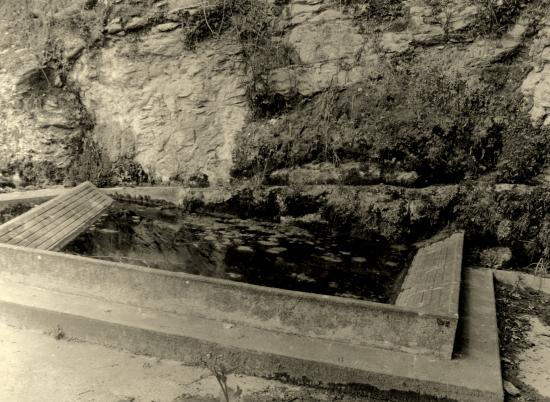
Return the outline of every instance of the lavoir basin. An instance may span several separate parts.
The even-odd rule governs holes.
[[[240,220],[233,217],[184,215],[176,208],[155,208],[129,203],[115,203],[95,224],[66,246],[62,253],[9,245],[0,245],[0,280],[15,287],[24,286],[37,290],[27,300],[6,291],[0,314],[19,322],[29,315],[48,315],[48,323],[61,322],[78,337],[140,352],[188,361],[192,357],[199,362],[204,354],[218,353],[235,362],[235,371],[296,381],[307,377],[321,384],[363,384],[382,389],[412,392],[455,400],[500,401],[502,396],[497,348],[482,346],[494,343],[494,297],[482,298],[477,290],[480,285],[492,287],[486,274],[468,274],[464,297],[478,299],[474,305],[488,305],[481,310],[460,311],[463,233],[454,233],[417,250],[401,245],[386,244],[376,239],[362,242],[354,241],[321,231],[280,224]],[[492,378],[481,382],[469,374],[475,366]],[[471,326],[469,319],[482,320],[487,336],[472,336],[482,329]],[[457,350],[457,330],[471,341]],[[23,314],[18,306],[32,307],[33,314]],[[466,315],[462,327],[458,327],[459,313]],[[474,355],[469,349],[477,347],[481,352]]]

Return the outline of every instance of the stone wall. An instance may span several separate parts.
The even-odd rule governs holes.
[[[533,70],[528,75],[521,88],[526,98],[532,101],[532,107],[530,112],[532,120],[536,123],[542,123],[545,125],[550,125],[550,26],[546,25],[536,36],[530,49],[529,55],[532,61]]]

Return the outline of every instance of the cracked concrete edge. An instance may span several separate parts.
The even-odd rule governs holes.
[[[550,277],[547,278],[521,272],[515,271],[492,270],[495,280],[506,285],[515,286],[517,285],[523,287],[550,295]]]
[[[72,255],[0,244],[0,277],[46,289],[76,293],[123,303],[153,308],[163,311],[186,313],[191,312],[197,315],[239,323],[255,327],[358,345],[380,347],[425,355],[445,357],[450,360],[458,318],[428,313],[394,305],[265,287],[221,279],[160,270]]]
[[[308,361],[288,356],[277,355],[213,343],[199,339],[133,327],[111,322],[95,320],[84,317],[9,303],[0,303],[0,318],[9,325],[54,334],[57,327],[61,328],[68,340],[88,342],[126,351],[139,355],[152,356],[163,359],[179,360],[188,365],[199,366],[210,356],[223,356],[224,362],[236,373],[281,381],[293,385],[306,386],[322,389],[338,389],[353,396],[358,395],[379,395],[401,401],[441,401],[501,402],[490,393],[463,388],[454,388],[444,384],[364,371],[315,361]]]
[[[187,333],[167,332],[154,326],[143,326],[133,319],[129,321],[110,320],[45,308],[41,304],[29,305],[19,303],[16,298],[12,302],[0,301],[0,319],[9,324],[29,329],[51,332],[58,326],[62,328],[67,337],[129,351],[134,353],[178,360],[190,365],[200,365],[207,356],[222,356],[234,372],[270,379],[276,379],[295,385],[304,385],[321,389],[336,389],[356,395],[394,397],[398,400],[412,400],[419,401],[440,400],[470,402],[501,402],[503,398],[494,297],[492,273],[478,270],[468,275],[464,292],[470,306],[466,308],[462,354],[452,362],[427,359],[413,361],[410,370],[400,368],[406,354],[353,348],[345,352],[353,361],[354,357],[369,362],[366,366],[352,361],[344,364],[336,358],[342,353],[341,346],[279,334],[242,332],[248,340],[234,340],[208,336],[204,339],[195,332]],[[267,342],[263,347],[255,348],[253,340],[260,342]],[[291,352],[296,347],[311,350]],[[365,354],[359,357],[357,353]]]

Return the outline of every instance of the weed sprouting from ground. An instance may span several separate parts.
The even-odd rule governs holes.
[[[66,334],[62,327],[59,325],[58,325],[53,329],[52,333],[53,337],[57,340],[61,340],[66,338]]]
[[[232,402],[239,398],[242,392],[242,391],[238,385],[235,389],[231,388],[228,384],[228,375],[230,371],[224,363],[219,360],[223,357],[221,356],[213,356],[209,353],[202,361],[202,365],[208,369],[212,373],[216,379],[220,387],[221,393],[220,402]]]

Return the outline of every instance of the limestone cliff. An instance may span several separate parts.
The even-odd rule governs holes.
[[[83,55],[75,65],[70,78],[80,90],[84,106],[94,115],[94,134],[98,142],[103,145],[111,159],[115,160],[121,156],[131,156],[148,171],[164,180],[179,174],[207,174],[211,180],[228,181],[232,160],[233,138],[244,126],[248,111],[245,99],[245,87],[242,63],[239,57],[239,47],[233,43],[224,39],[210,42],[193,51],[184,50],[181,31],[162,32],[158,31],[149,33],[134,43],[125,38],[112,40],[106,46]]]
[[[234,176],[279,175],[278,169],[303,169],[319,172],[318,163],[337,171],[349,165],[353,175],[376,181],[417,183],[452,182],[497,171],[502,180],[520,181],[539,175],[547,162],[547,150],[539,147],[547,137],[542,125],[550,125],[549,7],[544,1],[394,0],[381,2],[372,0],[314,0],[226,1],[162,0],[32,1],[30,9],[10,0],[0,7],[5,37],[1,40],[3,61],[0,73],[0,163],[6,174],[25,174],[30,182],[46,180],[39,175],[47,165],[50,181],[60,181],[76,166],[85,162],[99,170],[125,170],[127,161],[138,164],[152,180],[188,182],[197,177],[207,177],[209,184],[226,183]],[[524,141],[535,161],[517,153],[513,132],[528,130]],[[446,161],[437,161],[446,152],[451,152],[449,169],[436,179]],[[530,117],[532,129],[518,123],[525,115]],[[122,180],[129,175],[120,174],[114,180]],[[82,161],[82,154],[93,161]]]

